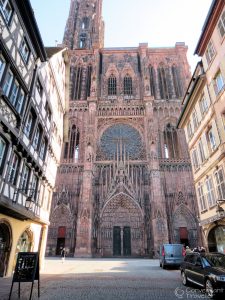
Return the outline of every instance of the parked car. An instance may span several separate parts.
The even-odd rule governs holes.
[[[192,252],[194,253],[187,254],[183,262],[180,266],[183,285],[188,285],[188,283],[193,283],[205,289],[205,291],[209,298],[213,298],[218,295],[225,292],[225,255],[220,253],[198,253]]]
[[[185,249],[183,245],[181,244],[164,244],[160,246],[160,267],[164,268],[163,269],[167,266],[180,267],[180,266],[184,259],[185,253]]]

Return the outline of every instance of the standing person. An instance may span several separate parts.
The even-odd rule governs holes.
[[[186,254],[191,253],[192,252],[190,248],[187,246],[186,247]]]
[[[65,260],[65,258],[66,252],[64,247],[61,252],[62,262],[63,264]]]

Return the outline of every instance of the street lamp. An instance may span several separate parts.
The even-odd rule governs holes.
[[[25,192],[27,194],[28,191],[30,191],[30,195],[28,196],[27,197],[25,201],[25,208],[28,210],[32,210],[35,203],[35,201],[34,197],[33,197],[35,193],[35,189],[29,189],[23,188],[25,189],[18,189],[14,192],[14,196],[20,192]]]
[[[217,204],[216,211],[217,215],[220,219],[224,217],[225,216],[225,212],[223,208],[218,204],[221,202],[225,202],[225,200],[217,200]]]
[[[25,206],[27,210],[31,210],[32,209],[34,204],[35,204],[35,202],[31,194],[30,196],[28,196],[25,202]]]

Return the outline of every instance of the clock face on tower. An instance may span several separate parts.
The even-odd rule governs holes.
[[[142,150],[142,141],[141,137],[139,133],[136,129],[129,125],[125,124],[116,124],[106,129],[101,138],[100,143],[101,149],[104,153],[106,157],[106,158],[110,160],[115,158],[118,150],[119,154],[122,147],[122,151],[124,154],[124,148],[126,153],[127,158],[129,154],[129,159],[135,160],[139,158]]]

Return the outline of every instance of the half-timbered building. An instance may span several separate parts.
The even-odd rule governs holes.
[[[65,138],[60,166],[58,170],[57,185],[53,198],[46,255],[60,254],[60,249],[64,247],[70,256],[138,256],[153,255],[157,256],[160,244],[164,242],[181,243],[194,247],[199,241],[199,234],[196,203],[189,155],[183,131],[175,127],[181,110],[181,101],[190,78],[190,73],[186,55],[187,47],[184,43],[176,43],[175,47],[152,48],[145,44],[129,48],[104,48],[104,24],[102,20],[102,0],[72,0],[63,42],[69,49],[70,71],[70,101],[67,113],[68,126],[65,127]]]
[[[49,219],[49,213],[53,188],[54,188],[56,171],[60,158],[63,135],[63,116],[65,112],[66,94],[67,50],[60,48],[49,48],[45,49],[39,32],[29,0],[20,1],[8,0],[1,0],[0,5],[0,276],[10,275],[15,265],[17,253],[21,251],[39,251],[41,263],[44,255]]]

